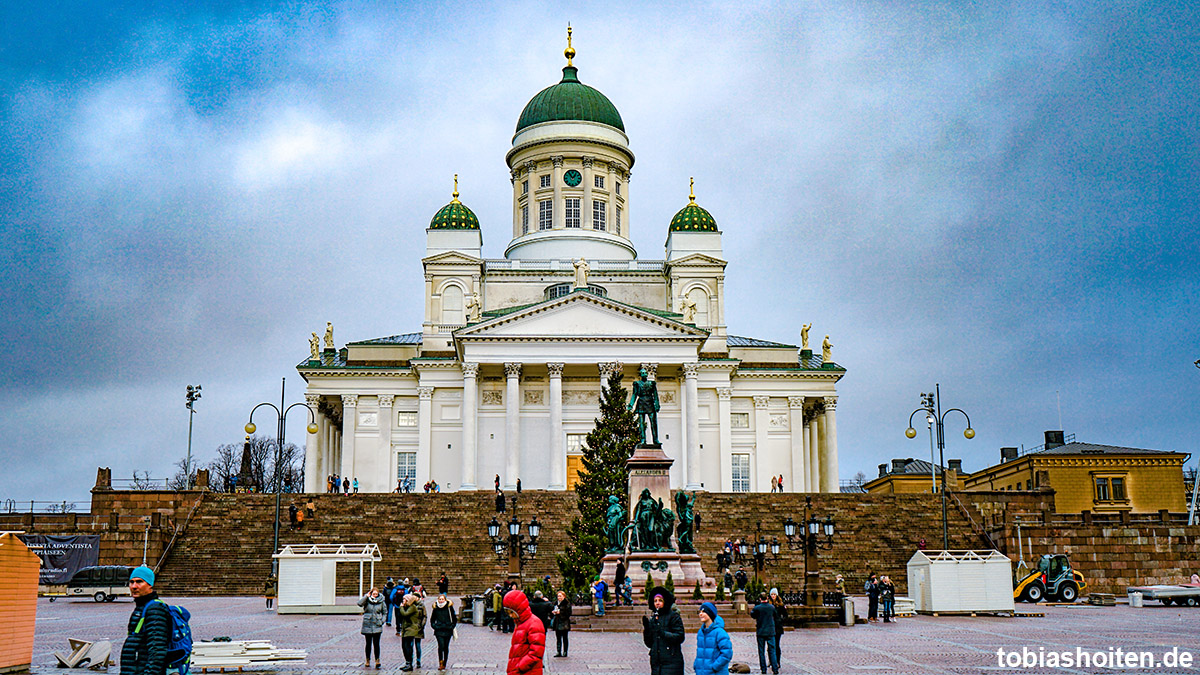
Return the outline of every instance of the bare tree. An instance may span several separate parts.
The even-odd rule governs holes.
[[[191,467],[190,476],[186,475],[185,471],[188,467],[186,457],[175,462],[176,471],[173,477],[167,480],[167,485],[168,489],[177,490],[184,490],[196,484],[196,477],[197,467],[194,462]]]
[[[250,480],[264,492],[273,492],[275,488],[276,439],[253,435],[246,442],[220,445],[217,449],[216,458],[209,464],[211,484],[221,490],[233,490],[242,469],[242,457],[248,446]],[[301,489],[303,482],[303,449],[291,443],[286,443],[278,455],[280,484],[282,490],[290,485],[294,489]]]
[[[63,500],[63,502],[49,505],[46,510],[50,513],[69,513],[74,512],[77,507],[76,503]]]
[[[130,485],[130,489],[135,490],[148,490],[153,489],[154,483],[148,470],[143,472],[142,471],[140,476],[138,471],[134,470]]]
[[[861,486],[867,481],[867,477],[865,473],[860,471],[854,475],[853,480],[856,485]]]
[[[231,492],[234,487],[233,477],[237,475],[240,468],[240,460],[241,444],[223,444],[217,448],[216,458],[207,465],[210,472],[210,487],[216,491]]]

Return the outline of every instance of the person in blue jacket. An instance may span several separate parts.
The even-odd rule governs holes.
[[[696,675],[724,675],[728,673],[728,668],[732,658],[732,643],[724,627],[724,621],[719,615],[716,607],[711,601],[701,604],[700,613],[701,626],[697,634],[697,648],[696,657],[693,665]]]

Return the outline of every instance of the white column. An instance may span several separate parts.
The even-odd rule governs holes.
[[[306,433],[304,477],[304,493],[320,492],[319,484],[323,480],[320,469],[319,426],[318,433]],[[306,403],[313,413],[313,420],[317,419],[318,396],[313,394],[305,394]]]
[[[475,490],[477,486],[477,378],[479,367],[479,363],[462,363],[462,371],[464,380],[462,437],[461,444],[461,463],[460,490]]]
[[[565,210],[561,192],[563,168],[563,156],[552,156],[551,159],[553,166],[552,177],[553,199],[552,205],[553,209],[553,229],[561,229],[565,227]],[[509,480],[506,476],[504,480]]]
[[[342,450],[341,475],[350,479],[352,484],[356,477],[355,458],[355,438],[357,419],[357,395],[342,395],[343,411]]]
[[[607,217],[610,223],[608,230],[615,234],[622,235],[624,231],[619,221],[616,217],[616,210],[618,206],[622,206],[622,211],[625,210],[621,204],[620,198],[616,195],[616,183],[617,179],[616,166],[611,162],[607,162],[607,174],[605,186],[608,191],[609,197],[608,213]]]
[[[367,491],[387,493],[392,491],[396,485],[398,469],[398,460],[392,446],[391,440],[394,421],[393,412],[394,395],[388,394],[378,394],[378,401],[379,411],[378,418],[381,451],[384,459],[381,466],[386,467],[387,474],[382,477],[368,477],[368,482],[372,485]]]
[[[807,461],[804,448],[805,432],[803,418],[804,397],[792,396],[788,398],[789,412],[789,426],[791,450],[791,475],[787,477],[785,488],[792,492],[801,492],[805,491],[807,476],[805,465]]]
[[[825,441],[822,446],[821,466],[822,486],[824,492],[840,492],[840,485],[838,471],[836,416],[835,412],[837,397],[825,397],[824,429]]]
[[[803,450],[804,482],[801,488],[803,492],[812,492],[812,488],[813,474],[810,459],[810,438],[811,434],[810,425],[807,415],[802,413],[803,421],[803,430],[802,434]]]
[[[522,363],[508,362],[504,366],[506,377],[506,392],[505,396],[506,412],[505,467],[503,482],[506,489],[515,489],[515,482],[519,478],[520,466],[520,440],[519,436],[520,428],[520,378]]]
[[[755,411],[755,470],[753,474],[757,485],[751,485],[751,491],[765,490],[770,483],[770,476],[774,474],[775,468],[770,462],[769,457],[768,431],[769,427],[769,396],[753,396]]]
[[[732,388],[717,388],[720,443],[719,451],[721,464],[719,470],[720,488],[722,492],[732,492],[731,458],[732,454],[731,406]]]
[[[562,395],[562,376],[564,368],[564,363],[548,363],[547,367],[549,375],[550,437],[550,472],[549,489],[556,490],[565,490],[566,473],[565,462],[565,442],[563,426]]]
[[[581,206],[581,226],[585,229],[591,229],[595,226],[592,221],[593,181],[593,170],[594,158],[586,156],[582,158],[583,174],[583,196]]]
[[[826,492],[826,486],[824,481],[825,471],[824,465],[825,461],[827,437],[827,421],[822,413],[813,418],[813,424],[817,431],[817,441],[816,445],[817,453],[817,467],[815,468],[814,487],[814,491],[822,492]]]
[[[423,484],[430,479],[430,472],[432,447],[432,398],[435,387],[427,386],[419,386],[417,390],[418,396],[418,446],[416,460],[416,476],[414,480],[415,490],[420,490]]]
[[[820,441],[820,416],[814,411],[810,411],[809,428],[809,480],[810,492],[820,492],[820,461],[819,457]]]
[[[510,181],[513,187],[513,238],[521,236],[520,211],[521,186],[520,179],[520,172],[519,168],[510,169]]]
[[[699,428],[698,397],[698,363],[684,363],[682,367],[684,373],[686,405],[685,414],[687,470],[686,483],[686,490],[698,490],[701,486],[701,468],[699,442],[700,435]]]

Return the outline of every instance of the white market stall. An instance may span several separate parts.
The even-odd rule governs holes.
[[[996,550],[927,550],[916,552],[908,562],[908,594],[913,600],[918,613],[981,613],[1014,612],[1011,560]]]
[[[354,604],[340,605],[336,603],[336,563],[359,562],[359,598],[364,594],[364,566],[370,562],[370,587],[374,585],[374,573],[375,563],[381,561],[378,544],[315,544],[310,545],[287,545],[273,556],[278,562],[278,614],[298,613],[319,614],[357,613],[362,610]]]

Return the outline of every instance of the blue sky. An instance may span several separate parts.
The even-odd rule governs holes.
[[[382,9],[377,3],[190,5],[180,8],[64,2],[0,8],[0,293],[5,311],[0,336],[11,355],[0,370],[0,499],[83,499],[100,465],[122,478],[145,469],[162,478],[187,448],[186,384],[203,384],[194,438],[195,455],[205,462],[218,444],[238,441],[247,411],[258,401],[277,399],[281,376],[297,401],[304,385],[293,366],[307,352],[307,335],[333,320],[338,343],[420,329],[422,308],[419,240],[459,173],[462,197],[483,223],[486,255],[501,258],[510,230],[510,188],[503,158],[524,102],[560,77],[565,23],[573,22],[580,78],[617,104],[636,154],[629,212],[640,257],[661,258],[666,225],[687,199],[688,176],[725,233],[729,329],[736,334],[795,343],[802,323],[832,337],[835,359],[848,367],[838,408],[842,478],[895,457],[922,457],[929,445],[902,435],[919,393],[941,383],[946,405],[967,409],[979,436],[969,443],[953,428],[946,453],[971,470],[996,462],[1001,445],[1037,445],[1046,429],[1061,427],[1085,441],[1192,452],[1200,449],[1197,237],[1200,12],[1191,3],[866,3],[590,4],[561,8],[539,3],[422,3]]]

